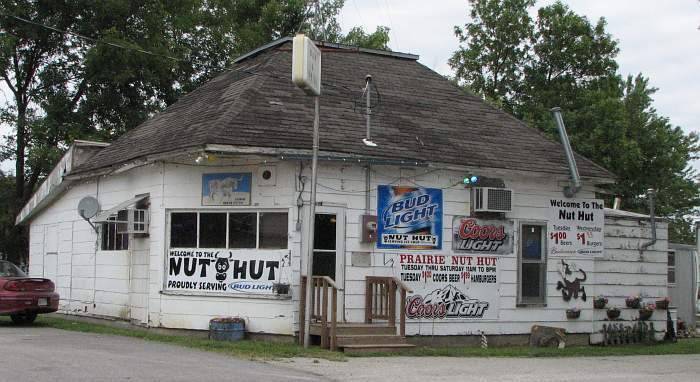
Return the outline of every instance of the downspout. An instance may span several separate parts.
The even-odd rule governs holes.
[[[650,188],[647,191],[647,197],[649,205],[650,215],[651,224],[652,236],[650,241],[643,244],[640,249],[640,256],[643,252],[643,251],[655,244],[657,240],[655,218],[655,211],[654,206],[655,208],[654,195],[654,190]]]
[[[568,136],[561,113],[561,107],[553,107],[551,110],[557,126],[562,144],[564,148],[569,167],[572,185],[564,187],[564,195],[568,198],[573,198],[581,188],[581,183],[573,151],[571,148]]]

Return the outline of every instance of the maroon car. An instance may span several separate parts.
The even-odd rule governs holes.
[[[42,278],[35,278],[27,277],[23,271],[13,264],[7,261],[0,260],[0,316],[5,315],[9,315],[14,323],[18,324],[31,323],[36,319],[37,314],[54,312],[58,310],[59,296],[55,291],[55,284],[50,280]]]

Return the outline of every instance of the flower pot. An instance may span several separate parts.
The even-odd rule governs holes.
[[[567,310],[566,313],[567,318],[570,319],[577,319],[579,318],[581,313],[580,310],[575,311],[571,310]]]
[[[618,309],[608,309],[607,312],[607,316],[609,320],[615,320],[619,318],[621,313],[622,312]]]
[[[281,295],[285,295],[289,294],[290,286],[290,284],[286,283],[274,283],[273,286],[273,292],[276,294]]]
[[[667,300],[657,300],[656,303],[656,308],[665,310],[668,309],[669,301]]]
[[[626,299],[626,306],[629,308],[636,308],[636,309],[640,308],[641,300],[642,299],[637,298],[631,299],[627,298],[629,299]]]
[[[596,298],[593,303],[595,309],[604,309],[606,305],[606,301],[602,300],[597,300]]]
[[[209,321],[209,338],[214,340],[223,341],[237,341],[242,340],[245,336],[245,322],[243,319],[236,317],[225,317],[221,318],[215,318]]]
[[[640,309],[639,312],[639,319],[643,321],[649,320],[652,316],[653,315],[653,311],[648,309]]]

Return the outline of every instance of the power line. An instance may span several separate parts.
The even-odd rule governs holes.
[[[219,67],[205,62],[198,59],[194,59],[188,60],[163,54],[156,53],[146,50],[123,45],[94,38],[82,35],[74,32],[63,30],[44,24],[13,15],[0,14],[0,16],[9,17],[28,24],[48,29],[54,32],[73,36],[74,37],[92,42],[96,44],[101,44],[115,48],[127,50],[136,52],[156,57],[164,58],[173,61],[189,64],[196,63],[204,67],[211,69],[220,69]],[[276,79],[289,80],[288,77],[277,76],[269,73],[256,72],[241,68],[232,67],[224,70],[236,71],[258,76],[265,76]],[[339,84],[326,82],[322,82],[323,86],[343,89],[354,93],[358,90]]]
[[[394,23],[391,14],[391,9],[389,5],[388,0],[384,0],[384,2],[387,8],[387,15],[389,19],[390,25],[390,32],[395,43],[397,51],[400,51],[400,48],[398,40],[396,37],[396,34],[394,30]]]
[[[96,43],[102,44],[118,48],[134,51],[145,54],[175,61],[179,61],[186,62],[186,61],[170,56],[156,53],[137,48],[122,45],[97,39],[79,34],[74,32],[62,30],[45,24],[40,23],[17,16],[13,15],[0,14],[0,16],[10,17],[23,22],[51,30],[55,32],[69,35]]]

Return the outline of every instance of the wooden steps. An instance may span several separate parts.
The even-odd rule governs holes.
[[[406,342],[406,338],[396,334],[396,327],[388,325],[385,323],[378,324],[356,323],[337,323],[337,346],[345,352],[353,354],[364,353],[393,352],[414,348],[415,346]],[[311,325],[310,334],[314,336],[320,336],[322,328],[320,324],[315,323]]]
[[[371,344],[369,345],[348,345],[342,348],[345,353],[350,354],[375,353],[396,353],[414,348],[415,348],[415,345],[409,344]]]

